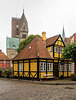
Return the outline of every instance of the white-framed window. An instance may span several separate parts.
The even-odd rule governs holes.
[[[52,63],[47,63],[47,71],[52,71]]]
[[[67,64],[64,64],[64,71],[67,71]]]
[[[59,71],[63,71],[63,65],[59,64]]]
[[[23,71],[23,63],[19,63],[19,71]]]
[[[56,54],[57,53],[59,53],[59,47],[55,47]]]
[[[53,46],[51,46],[51,51],[53,51]]]
[[[71,71],[71,64],[69,64],[68,69],[68,71]]]
[[[62,48],[60,46],[60,53],[62,53]]]
[[[5,64],[6,62],[4,59],[3,63]]]
[[[42,62],[40,63],[41,71],[46,71],[46,62]]]

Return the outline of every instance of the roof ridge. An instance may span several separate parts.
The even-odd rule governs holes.
[[[61,35],[59,34],[48,38],[47,39],[55,37]]]

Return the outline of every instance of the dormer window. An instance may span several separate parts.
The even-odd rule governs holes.
[[[31,49],[31,45],[28,49],[30,50]]]

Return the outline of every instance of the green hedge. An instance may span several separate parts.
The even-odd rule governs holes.
[[[4,68],[5,77],[10,77],[11,73],[12,73],[11,70],[5,69]]]

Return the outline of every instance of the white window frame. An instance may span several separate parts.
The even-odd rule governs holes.
[[[69,70],[67,71],[71,71],[71,64],[69,64]]]
[[[59,53],[59,47],[55,47],[56,54],[57,53]]]
[[[3,63],[6,64],[6,60],[4,60]]]
[[[63,65],[60,64],[59,69],[59,71],[63,71]]]
[[[52,63],[47,63],[47,71],[52,71]],[[49,65],[49,66],[48,67],[48,65]],[[51,66],[50,67],[50,65],[51,65]],[[49,68],[49,69],[48,70],[48,68]]]
[[[60,53],[62,53],[62,48],[60,46]]]
[[[19,63],[19,71],[23,71],[23,63]]]
[[[41,61],[40,66],[41,71],[46,71],[46,62],[42,62]],[[42,65],[43,63],[43,67]]]
[[[64,71],[67,71],[67,64],[64,64]]]

